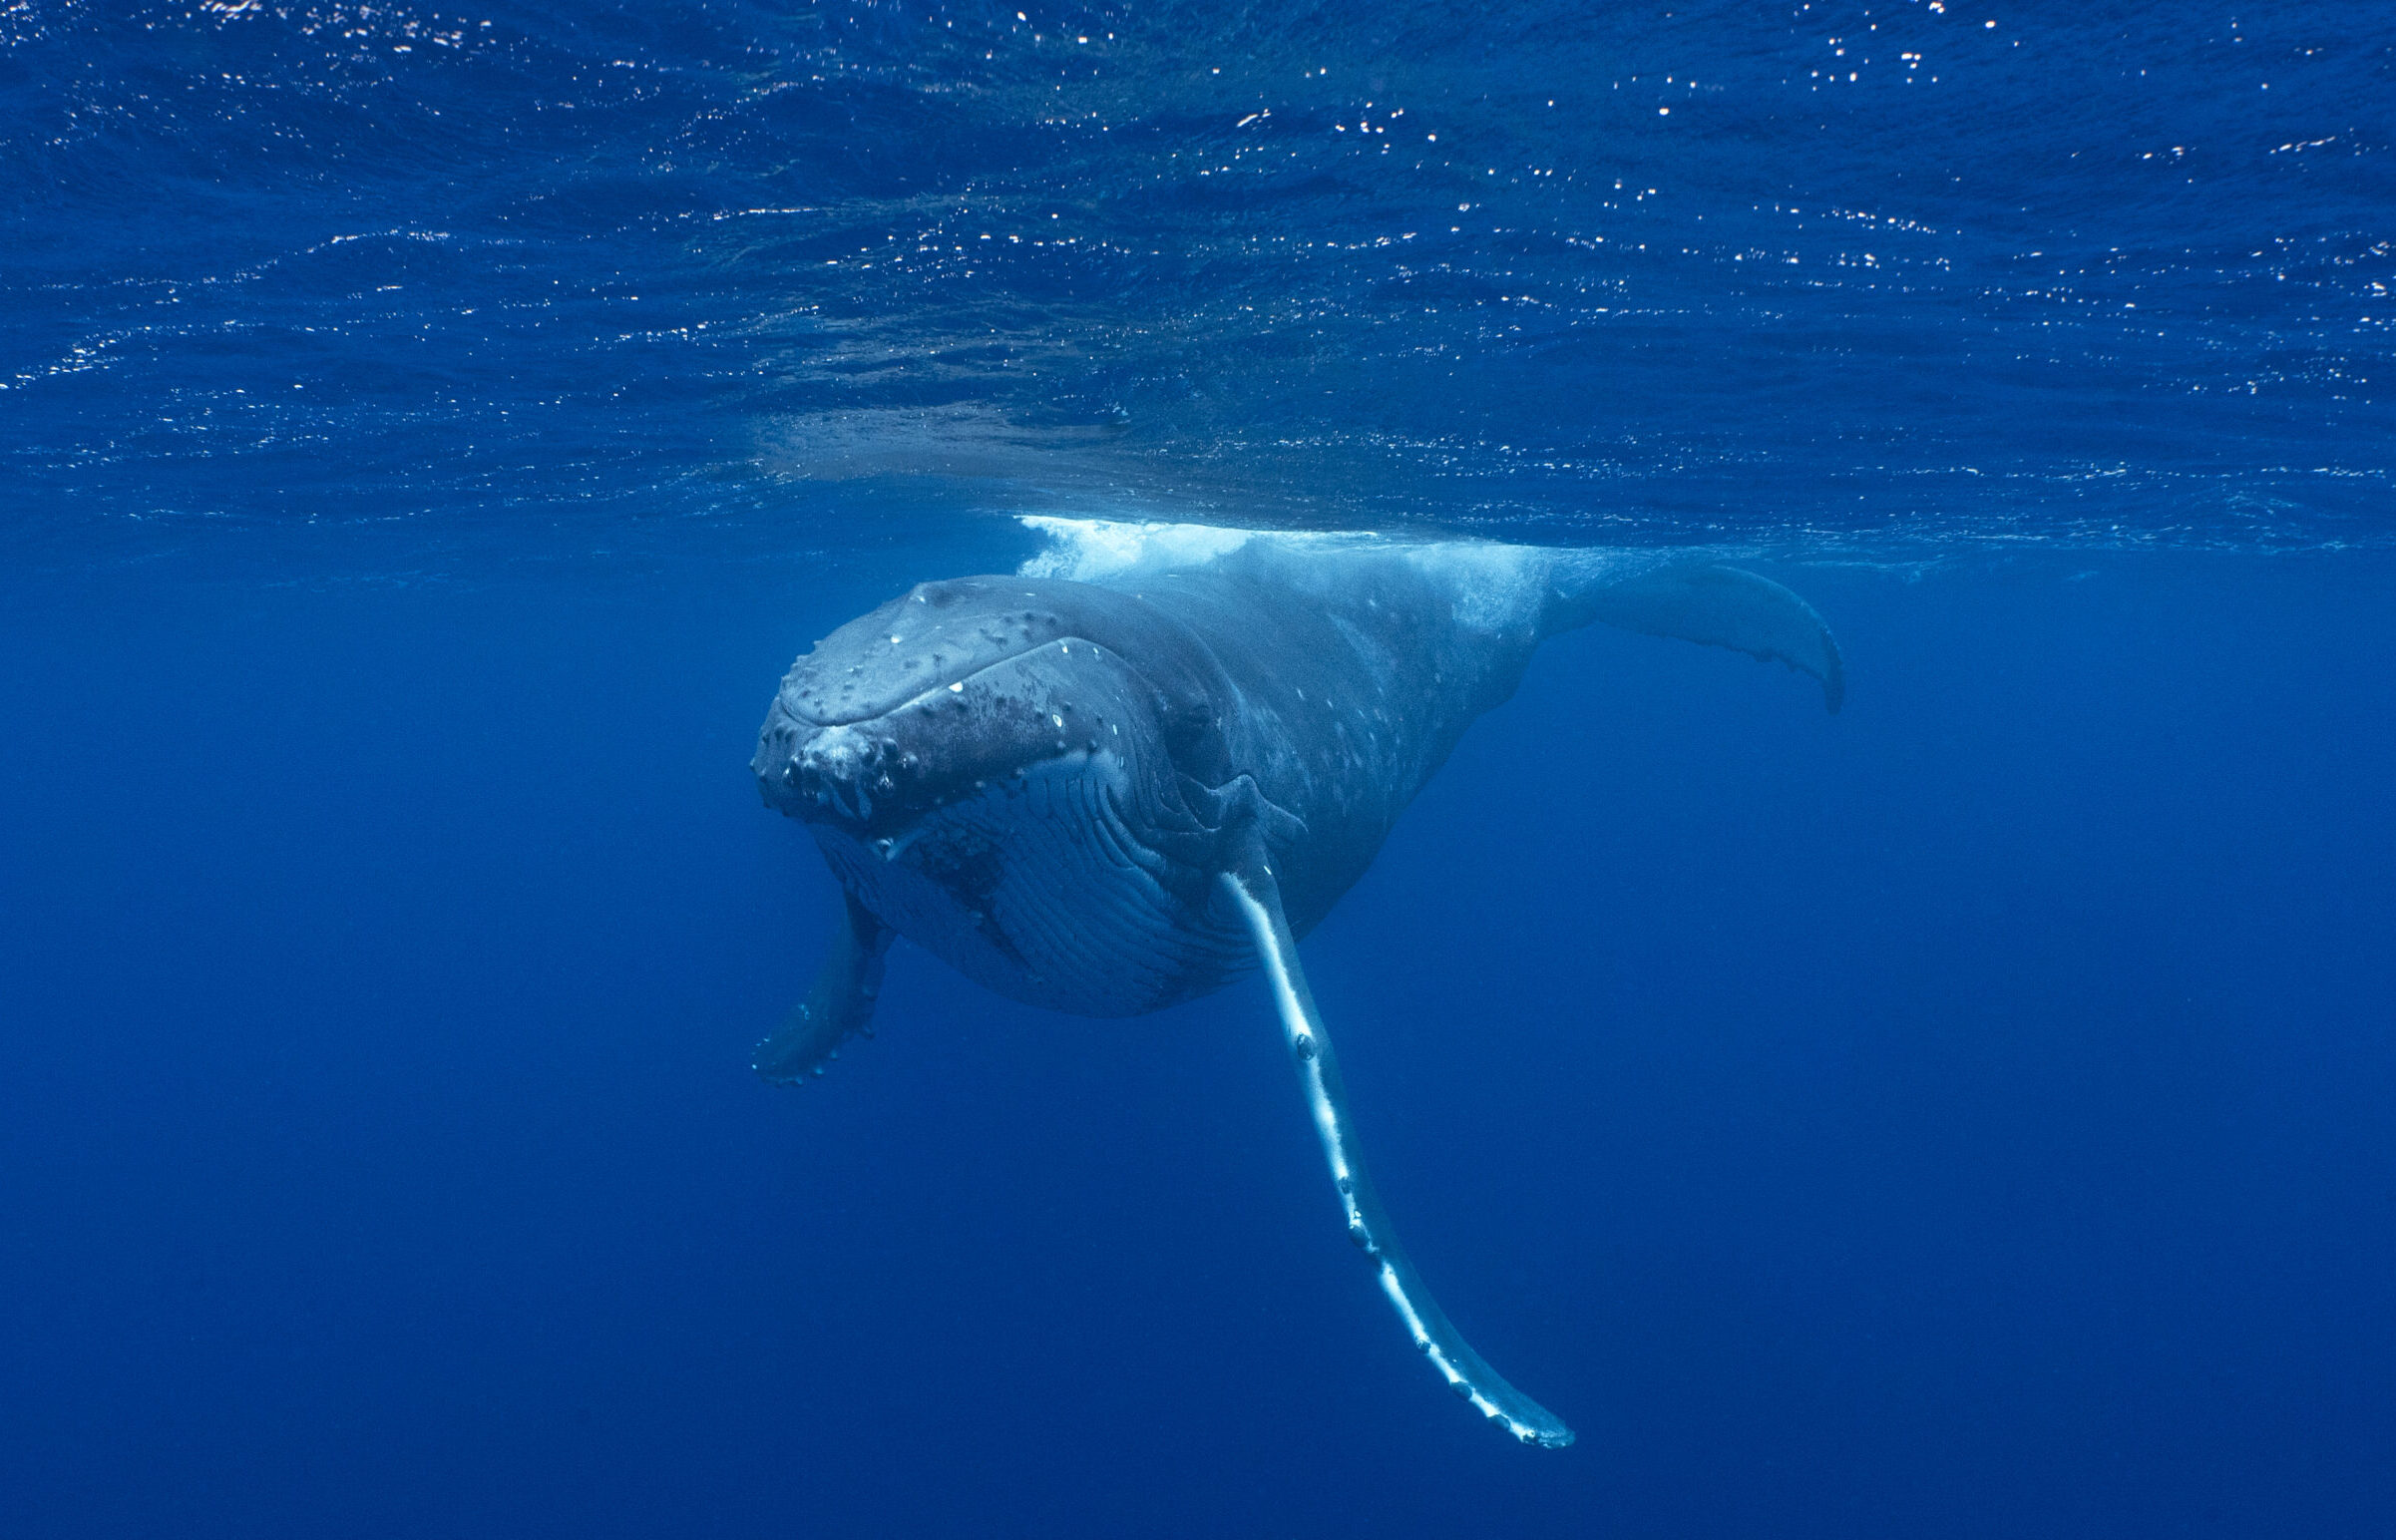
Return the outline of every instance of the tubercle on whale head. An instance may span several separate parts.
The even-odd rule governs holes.
[[[989,785],[1016,782],[1040,764],[1077,755],[1109,755],[1133,761],[1165,756],[1152,691],[1138,672],[1106,649],[1067,636],[930,686],[884,713],[863,720],[822,722],[795,708],[788,692],[777,698],[762,731],[752,766],[765,802],[804,822],[837,824],[870,845],[899,841],[927,815],[977,796]]]
[[[790,669],[764,725],[752,766],[765,802],[796,818],[842,824],[865,840],[895,839],[925,814],[1020,776],[1033,764],[1076,752],[1162,760],[1209,783],[1221,780],[1219,668],[1197,639],[1134,596],[1078,582],[1015,578],[972,578],[925,584],[834,631]]]
[[[858,724],[883,717],[930,691],[1011,657],[1071,635],[1071,620],[1033,584],[1010,579],[970,578],[918,584],[901,597],[839,627],[794,664],[782,683],[780,698],[796,717],[826,726]]]

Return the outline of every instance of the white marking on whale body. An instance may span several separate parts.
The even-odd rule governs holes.
[[[1441,1367],[1446,1369],[1450,1380],[1459,1377],[1438,1353],[1422,1321],[1405,1295],[1395,1270],[1385,1264],[1380,1271],[1380,1283],[1404,1323],[1412,1340],[1423,1349],[1428,1350]]]
[[[1436,1331],[1408,1293],[1394,1235],[1378,1234],[1365,1222],[1348,1153],[1351,1136],[1343,1125],[1323,1067],[1331,1046],[1294,967],[1294,946],[1283,924],[1236,874],[1226,873],[1219,879],[1241,914],[1254,941],[1289,1041],[1300,1066],[1302,1082],[1353,1234],[1361,1233],[1377,1266],[1378,1281],[1415,1344],[1451,1387],[1456,1389],[1486,1417],[1498,1419],[1522,1442],[1558,1448],[1573,1441],[1572,1432],[1554,1419],[1547,1428],[1508,1412],[1440,1343],[1443,1336],[1469,1359],[1478,1359],[1444,1321]],[[1499,1379],[1495,1392],[1522,1401],[1529,1410],[1546,1414]],[[1481,1368],[1493,1380],[1495,1372]]]

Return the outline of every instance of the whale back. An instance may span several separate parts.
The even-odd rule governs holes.
[[[1304,935],[1363,874],[1409,802],[1438,770],[1473,719],[1511,696],[1537,644],[1548,602],[1543,563],[1518,547],[1258,541],[1197,565],[1100,578],[1171,616],[1206,643],[1230,692],[1220,715],[1224,756],[1281,815],[1265,831],[1278,852],[1290,923]]]

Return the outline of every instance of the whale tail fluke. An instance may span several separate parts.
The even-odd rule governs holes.
[[[1802,597],[1776,581],[1740,569],[1716,565],[1668,567],[1555,598],[1548,631],[1601,622],[1641,633],[1683,639],[1744,652],[1763,660],[1777,660],[1820,682],[1827,711],[1837,713],[1845,696],[1843,662],[1837,642],[1820,615]]]

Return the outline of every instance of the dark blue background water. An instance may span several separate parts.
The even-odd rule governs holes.
[[[1877,6],[1056,8],[42,6],[0,17],[0,1528],[35,1535],[1123,1534],[2384,1535],[2396,1521],[2396,868],[2390,323],[2396,315],[2396,6],[1931,8]],[[1854,689],[1834,720],[1778,669],[1611,631],[1563,638],[1467,743],[1307,952],[1396,1214],[1433,1285],[1486,1353],[1582,1433],[1560,1456],[1497,1438],[1425,1375],[1343,1238],[1261,990],[1252,983],[1155,1018],[1097,1023],[1016,1008],[902,948],[876,1039],[801,1098],[756,1083],[745,1050],[805,982],[835,898],[803,836],[758,809],[744,762],[775,677],[811,639],[917,578],[1019,562],[1030,510],[1721,547],[1802,588],[1841,633]]]

